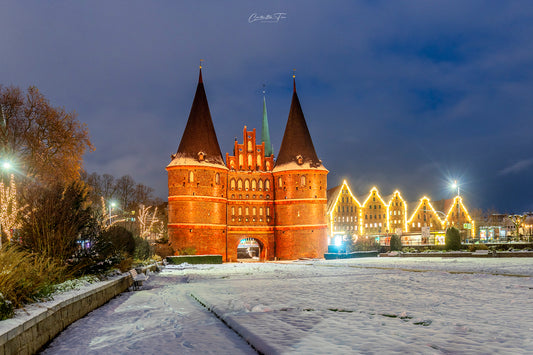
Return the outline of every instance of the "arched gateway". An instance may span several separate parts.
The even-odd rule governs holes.
[[[262,260],[310,258],[321,258],[327,250],[326,220],[327,188],[327,170],[317,157],[296,92],[296,87],[293,79],[293,94],[287,124],[277,160],[275,160],[269,136],[265,100],[263,100],[263,132],[260,143],[256,139],[256,129],[243,128],[243,142],[234,141],[233,154],[226,153],[225,162],[222,156],[211,117],[200,71],[199,81],[187,123],[177,152],[168,166],[169,206],[168,235],[171,246],[177,251],[186,248],[194,248],[198,254],[221,254],[224,261],[236,261],[238,257],[238,247],[243,239],[253,239],[260,246],[258,258]]]

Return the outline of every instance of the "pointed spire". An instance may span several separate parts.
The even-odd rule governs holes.
[[[303,168],[317,168],[322,167],[322,163],[318,158],[307,126],[295,88],[295,78],[293,74],[293,95],[288,119],[278,156],[276,162],[276,169],[285,164],[294,163],[299,165]]]
[[[265,95],[265,91],[263,88],[263,117],[262,126],[261,137],[261,141],[265,143],[265,151],[264,153],[266,157],[270,157],[273,153],[273,148],[270,140],[269,129],[268,121],[267,117],[266,100]]]
[[[187,123],[175,158],[191,158],[201,162],[224,165],[224,163],[211,117],[202,79],[201,66],[200,67],[199,80]]]
[[[295,73],[296,69],[293,69],[293,93],[296,93],[296,89],[295,78]]]

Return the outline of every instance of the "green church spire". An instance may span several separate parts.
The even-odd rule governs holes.
[[[265,143],[265,157],[269,157],[273,154],[273,150],[269,134],[269,129],[267,116],[266,101],[265,96],[265,92],[263,89],[263,119],[262,124],[261,141]]]

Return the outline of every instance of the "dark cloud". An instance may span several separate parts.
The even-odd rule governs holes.
[[[531,124],[533,81],[533,42],[533,3],[526,1],[502,2],[470,1],[361,1],[313,2],[305,1],[226,2],[204,1],[194,3],[129,1],[58,2],[18,1],[4,2],[0,14],[0,83],[26,87],[34,84],[55,104],[77,111],[80,119],[88,124],[96,151],[84,157],[87,170],[116,175],[130,174],[138,181],[154,187],[161,197],[167,196],[165,167],[179,143],[195,92],[199,59],[205,59],[204,81],[222,152],[231,151],[234,137],[241,139],[243,125],[260,128],[262,104],[261,87],[266,84],[271,136],[276,152],[279,148],[290,105],[292,68],[296,68],[298,92],[318,154],[330,171],[328,184],[333,187],[347,178],[361,201],[374,184],[386,195],[398,188],[410,202],[428,194],[434,200],[450,196],[449,180],[460,179],[463,193],[472,206],[512,211],[533,210],[533,193],[531,189]],[[268,14],[276,12],[288,14],[277,23],[247,22],[251,13]]]

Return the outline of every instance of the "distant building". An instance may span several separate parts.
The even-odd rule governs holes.
[[[235,141],[233,155],[227,154],[224,163],[213,124],[200,71],[199,81],[187,123],[178,150],[167,167],[169,194],[168,229],[169,241],[176,254],[190,253],[201,254],[221,254],[224,261],[236,261],[238,257],[237,248],[242,244],[253,254],[252,246],[258,245],[260,260],[311,258],[322,258],[327,249],[327,224],[326,220],[327,188],[327,170],[318,158],[297,96],[295,82],[288,119],[278,156],[275,161],[269,136],[265,100],[263,108],[262,143],[256,142],[256,130],[243,129],[243,143]]]
[[[419,201],[407,203],[398,190],[387,196],[382,196],[377,187],[373,187],[361,204],[357,198],[345,180],[343,184],[328,190],[328,203],[327,207],[329,244],[333,244],[350,236],[356,240],[359,236],[373,236],[383,243],[387,243],[391,234],[401,235],[403,244],[444,244],[444,231],[451,226],[457,227],[460,231],[464,240],[475,236],[475,223],[469,214],[461,196],[454,198],[432,202],[428,197],[424,196]]]

